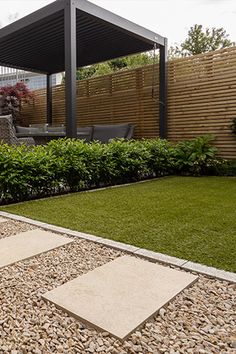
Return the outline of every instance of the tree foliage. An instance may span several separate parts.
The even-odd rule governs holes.
[[[30,100],[34,98],[34,94],[27,86],[24,82],[19,82],[14,85],[9,85],[1,87],[0,88],[0,115],[6,115],[11,114],[13,118],[13,122],[16,123],[20,123],[20,114],[21,104],[24,102],[29,102]]]
[[[216,28],[214,27],[210,29],[208,27],[204,30],[202,25],[195,24],[188,32],[188,36],[185,41],[180,44],[180,46],[171,47],[169,51],[169,57],[178,57],[189,56],[209,52],[228,47],[235,45],[235,43],[230,40],[229,36],[223,28]]]
[[[154,53],[143,53],[121,58],[111,60],[106,62],[93,65],[81,68],[77,72],[77,79],[80,80],[104,75],[113,73],[123,69],[132,69],[141,66],[154,63],[153,62],[154,59],[157,63],[158,57],[154,57]]]

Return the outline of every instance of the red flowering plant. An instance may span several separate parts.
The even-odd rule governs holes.
[[[24,82],[19,82],[14,85],[9,85],[1,87],[0,88],[0,115],[6,115],[11,114],[13,118],[13,123],[16,124],[20,124],[20,111],[22,103],[24,102],[26,103],[30,101],[34,96],[33,91],[32,93]]]

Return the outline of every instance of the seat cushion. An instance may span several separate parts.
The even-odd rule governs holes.
[[[129,130],[129,124],[125,124],[127,123],[123,124],[107,125],[94,125],[93,138],[93,140],[97,140],[104,143],[109,142],[109,140],[116,138],[126,138],[126,136]]]
[[[83,140],[90,141],[92,140],[93,128],[94,127],[88,126],[86,127],[77,127],[77,138]]]
[[[63,126],[48,126],[47,129],[48,132],[63,133],[65,132],[65,127]]]
[[[31,134],[39,132],[41,130],[38,128],[28,127],[20,126],[16,126],[16,133],[21,133],[22,135],[22,133],[26,134],[24,133],[29,134],[27,133]]]

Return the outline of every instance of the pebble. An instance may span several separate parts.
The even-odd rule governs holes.
[[[161,318],[165,318],[164,317],[166,313],[166,310],[163,308],[162,307],[159,311],[159,316],[160,314]]]
[[[0,233],[0,239],[3,238],[15,235],[21,232],[25,232],[26,231],[35,229],[35,226],[29,224],[18,222],[20,221],[9,220],[11,221],[9,221],[2,223],[1,222]]]

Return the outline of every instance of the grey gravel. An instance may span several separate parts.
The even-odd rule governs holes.
[[[236,354],[236,310],[235,306],[236,292],[236,286],[227,282],[208,278],[200,275],[198,281],[191,287],[185,290],[168,305],[159,311],[158,315],[152,320],[148,321],[143,327],[135,332],[123,343],[113,338],[106,332],[99,332],[71,317],[51,304],[44,302],[41,297],[42,294],[123,254],[119,251],[90,242],[76,238],[75,242],[30,259],[5,268],[0,271],[0,354],[27,354],[74,353],[87,354],[91,353],[132,354],[157,354],[161,353],[168,354],[190,353],[194,354],[229,353]],[[34,227],[22,223],[9,221],[1,233],[2,238],[18,232],[25,231]]]

